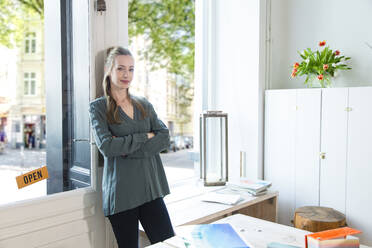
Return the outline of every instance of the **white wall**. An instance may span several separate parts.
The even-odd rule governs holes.
[[[91,44],[92,68],[91,83],[92,87],[91,92],[91,98],[93,99],[97,96],[102,96],[103,94],[102,88],[103,70],[105,54],[106,49],[111,46],[119,46],[128,47],[128,0],[106,0],[106,11],[102,13],[92,12],[90,36],[92,39]]]
[[[228,113],[229,129],[229,179],[234,180],[239,177],[240,151],[246,151],[247,177],[256,178],[262,176],[262,105],[263,83],[259,79],[260,41],[260,1],[233,0],[229,1],[220,0],[196,2],[196,47],[195,92],[202,91],[203,100],[195,102],[195,117],[199,118],[200,110],[221,110]],[[199,17],[204,13],[204,18]]]
[[[240,155],[240,151],[246,151],[247,170],[248,176],[255,178],[258,176],[258,124],[258,119],[259,83],[258,79],[259,45],[259,1],[253,1],[239,0],[227,1],[222,0],[217,1],[216,12],[216,64],[215,79],[212,85],[216,88],[215,95],[215,103],[216,109],[226,111],[229,116],[229,161],[232,174],[231,175],[232,179],[239,176]]]
[[[345,0],[273,0],[271,10],[271,45],[270,88],[274,89],[289,88],[303,88],[304,77],[292,79],[290,76],[293,63],[299,60],[300,58],[297,52],[309,47],[313,49],[317,48],[318,41],[326,40],[332,50],[339,49],[341,53],[351,57],[350,64],[353,69],[350,71],[342,71],[335,80],[335,86],[361,86],[372,85],[372,50],[364,43],[367,42],[372,45],[372,31],[371,27],[372,21],[372,0],[357,0],[353,1]]]

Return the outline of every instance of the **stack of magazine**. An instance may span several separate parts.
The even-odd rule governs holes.
[[[220,224],[209,224],[189,225],[178,227],[176,229],[176,236],[173,237],[164,241],[167,244],[173,247],[194,248],[247,248],[254,247],[250,244],[249,244],[235,227],[227,223],[222,223]]]
[[[257,196],[262,195],[266,193],[268,188],[271,186],[271,182],[262,180],[253,180],[246,178],[240,178],[240,180],[236,182],[227,182],[227,185],[230,189],[238,191],[242,191],[247,192],[253,196]]]

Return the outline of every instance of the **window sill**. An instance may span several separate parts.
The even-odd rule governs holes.
[[[204,182],[200,179],[195,177],[183,180],[171,185],[170,190],[171,190],[171,194],[167,195],[164,199],[164,203],[168,204],[180,201],[197,196],[201,195],[208,192],[216,190],[220,188],[223,188],[225,186],[216,186],[204,187]]]

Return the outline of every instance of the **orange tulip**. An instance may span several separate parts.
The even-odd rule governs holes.
[[[323,80],[323,75],[321,74],[319,75],[318,76],[317,78],[320,80]]]
[[[296,70],[299,66],[299,63],[297,62],[296,63],[295,62],[293,66]]]
[[[292,79],[293,78],[296,76],[296,72],[293,71],[291,75]]]
[[[324,71],[328,69],[329,68],[328,64],[324,64],[323,67],[323,69]]]
[[[323,46],[326,45],[326,41],[321,41],[320,43],[319,41],[319,46]]]

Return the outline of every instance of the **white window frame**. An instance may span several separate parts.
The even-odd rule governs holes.
[[[23,92],[25,96],[34,96],[38,95],[36,93],[37,80],[36,73],[34,72],[24,72],[24,79],[23,84],[24,90]],[[34,87],[32,87],[32,85],[34,82]],[[33,88],[33,93],[32,91]]]
[[[194,152],[198,155],[200,142],[199,137],[199,114],[206,110],[225,108],[225,105],[230,108],[229,123],[238,121],[251,128],[248,132],[256,134],[255,138],[249,139],[246,134],[242,140],[237,139],[231,140],[231,138],[237,136],[236,130],[230,130],[233,125],[229,125],[229,180],[236,180],[239,176],[239,157],[235,151],[250,151],[250,155],[249,175],[253,178],[262,178],[263,174],[263,121],[264,91],[267,86],[268,76],[267,78],[270,50],[269,33],[270,18],[269,13],[271,0],[257,1],[259,5],[259,64],[257,72],[259,76],[257,84],[250,93],[254,95],[254,98],[243,98],[235,99],[242,103],[247,104],[249,111],[254,110],[255,116],[247,118],[245,117],[240,117],[239,113],[231,109],[231,105],[227,103],[228,99],[224,98],[221,93],[225,89],[220,80],[221,73],[218,69],[226,55],[226,53],[221,52],[221,44],[225,44],[227,40],[223,41],[219,40],[220,33],[227,30],[225,25],[221,25],[221,13],[221,5],[226,4],[224,1],[204,0],[195,0],[195,16],[196,20],[195,35],[195,75],[194,98]],[[234,74],[235,79],[230,82],[234,84],[234,87],[238,87],[248,81],[246,77],[241,72]],[[199,163],[195,161],[195,172],[198,171]],[[233,1],[232,5],[238,5],[239,1]],[[242,50],[246,53],[249,49],[242,47]],[[245,28],[241,32],[248,32]],[[236,45],[243,46],[237,42]],[[234,20],[238,20],[239,16]],[[230,45],[234,45],[232,41]],[[230,49],[227,45],[226,49]]]
[[[37,43],[36,34],[35,32],[28,32],[25,36],[25,50],[24,50],[26,54],[35,54],[37,49],[36,48]],[[34,43],[34,47],[33,45]]]

